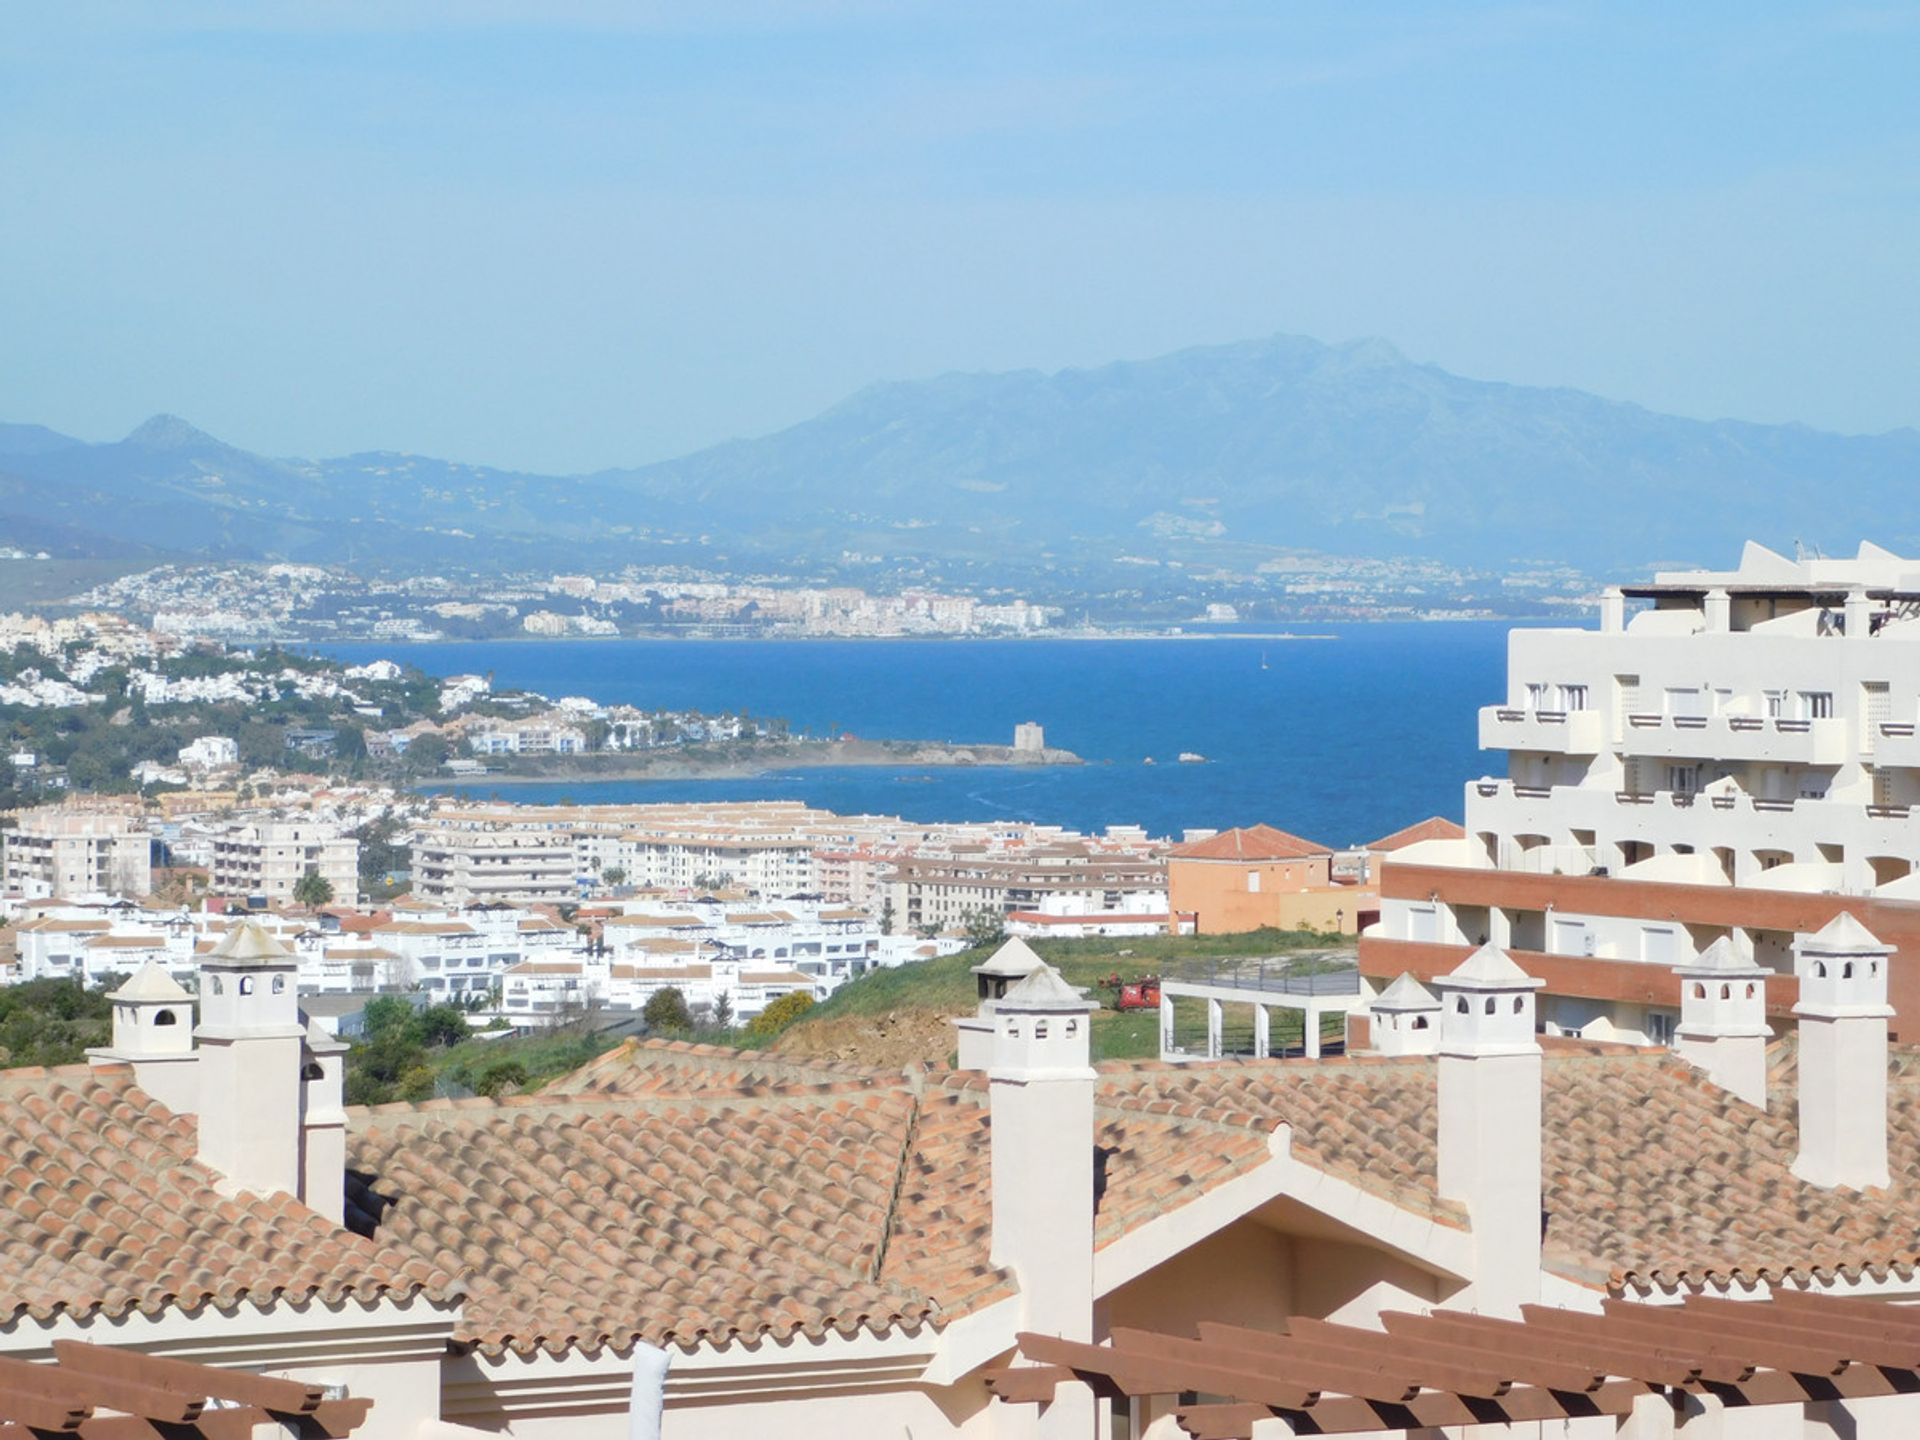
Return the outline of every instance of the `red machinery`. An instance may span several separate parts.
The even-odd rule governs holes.
[[[1160,976],[1147,976],[1124,981],[1116,971],[1102,982],[1103,987],[1116,993],[1115,1008],[1120,1011],[1158,1009],[1161,999]]]

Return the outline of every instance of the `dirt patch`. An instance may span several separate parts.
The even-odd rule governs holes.
[[[955,1033],[948,1013],[926,1007],[901,1007],[880,1014],[848,1016],[798,1023],[783,1034],[773,1048],[774,1052],[798,1058],[831,1060],[884,1067],[902,1066],[919,1060],[945,1064],[953,1059],[956,1048]]]

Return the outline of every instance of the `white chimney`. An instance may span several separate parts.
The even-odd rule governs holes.
[[[1043,964],[993,999],[989,1093],[993,1264],[1012,1268],[1018,1280],[1022,1310],[1019,1328],[1084,1343],[1093,1341],[1094,1117],[1095,1074],[1089,1064],[1089,1019],[1098,1006],[1066,983],[1052,967]],[[1061,1386],[1041,1416],[1041,1435],[1092,1435],[1096,1408],[1091,1391],[1078,1384]]]
[[[306,1031],[297,1007],[297,957],[255,921],[233,926],[200,965],[200,1024],[194,1035],[199,1047],[200,1093],[198,1159],[221,1175],[229,1192],[301,1194],[301,1125],[303,1048]]]
[[[1807,1183],[1830,1188],[1886,1187],[1889,1183],[1887,1152],[1888,1023],[1894,1012],[1888,1004],[1888,960],[1893,948],[1880,942],[1850,914],[1843,912],[1815,935],[1798,937],[1793,948],[1801,995],[1792,1013],[1798,1018],[1798,1153],[1791,1171]]]
[[[1608,586],[1602,592],[1600,608],[1600,629],[1606,633],[1618,633],[1625,629],[1625,597],[1618,586]]]
[[[198,1106],[198,1058],[194,1049],[193,996],[156,963],[149,961],[108,998],[112,1005],[112,1044],[88,1053],[94,1064],[128,1064],[133,1069],[134,1084],[177,1115],[192,1115]]]
[[[1441,1001],[1409,973],[1403,973],[1369,1003],[1369,1047],[1376,1053],[1387,1056],[1435,1054],[1440,1045]]]
[[[972,968],[971,973],[976,977],[978,1003],[975,1015],[956,1018],[953,1022],[957,1032],[957,1068],[965,1070],[986,1070],[993,1062],[993,1017],[998,1000],[1014,985],[1044,966],[1044,961],[1022,940],[1016,937],[1006,940],[988,960]]]
[[[1435,980],[1442,1008],[1438,1062],[1438,1190],[1443,1197],[1462,1202],[1468,1213],[1475,1246],[1470,1292],[1456,1301],[1482,1314],[1512,1317],[1540,1296],[1542,1055],[1534,1033],[1535,993],[1545,982],[1525,974],[1503,951],[1489,945],[1478,949],[1454,971]]]
[[[1767,1044],[1773,1036],[1765,1017],[1765,982],[1769,972],[1762,966],[1738,958],[1726,937],[1715,941],[1695,962],[1674,968],[1681,982],[1680,1022],[1672,1048],[1684,1060],[1703,1071],[1711,1082],[1761,1110],[1767,1109]]]
[[[344,1109],[344,1060],[348,1045],[311,1021],[307,1026],[301,1066],[300,1198],[308,1207],[339,1224],[344,1218],[346,1142],[346,1117]]]

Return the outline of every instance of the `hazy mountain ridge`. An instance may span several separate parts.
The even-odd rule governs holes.
[[[602,564],[647,559],[655,541],[698,536],[760,561],[830,559],[847,551],[971,560],[1109,559],[1122,552],[1241,563],[1277,546],[1373,555],[1419,553],[1491,565],[1519,555],[1631,570],[1662,554],[1724,559],[1749,535],[1845,548],[1864,535],[1896,548],[1920,546],[1920,517],[1905,500],[1920,472],[1920,430],[1843,437],[1798,426],[1681,419],[1581,392],[1472,380],[1408,360],[1382,340],[1335,346],[1283,336],[1083,369],[951,375],[870,386],[810,420],[769,436],[730,442],[669,462],[581,477],[551,477],[380,451],[316,461],[270,459],[233,448],[172,416],[155,416],[122,441],[92,446],[34,425],[0,426],[0,540],[35,527],[77,554],[90,544],[214,557],[508,565]]]

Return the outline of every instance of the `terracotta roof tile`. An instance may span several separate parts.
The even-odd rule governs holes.
[[[1368,851],[1379,853],[1394,851],[1415,843],[1436,839],[1462,839],[1467,834],[1461,825],[1443,817],[1435,816],[1408,826],[1373,841],[1364,847]]]
[[[1251,827],[1231,829],[1206,839],[1175,846],[1167,853],[1175,859],[1260,860],[1298,859],[1331,854],[1330,848],[1269,825],[1262,824]]]
[[[223,1197],[212,1173],[196,1161],[194,1121],[174,1115],[135,1086],[126,1067],[74,1067],[60,1070],[20,1069],[0,1073],[0,1320],[101,1314],[110,1318],[248,1301],[264,1309],[281,1299],[374,1300],[384,1295],[450,1298],[458,1290],[450,1274],[416,1253],[351,1235],[286,1195]]]

